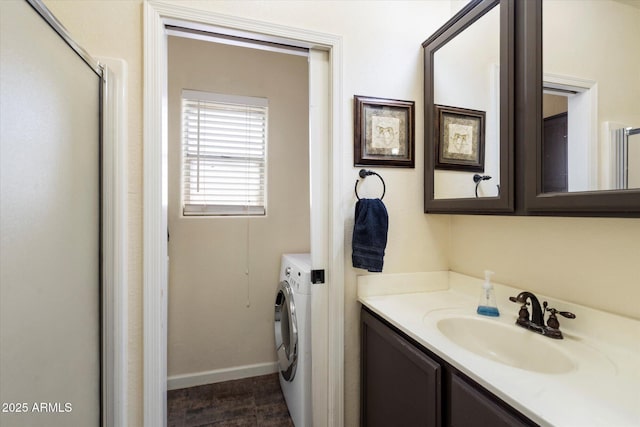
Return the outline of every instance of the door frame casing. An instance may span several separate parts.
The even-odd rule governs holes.
[[[323,408],[313,407],[323,415],[316,419],[323,420],[322,424],[340,427],[344,421],[344,364],[344,219],[340,206],[342,155],[341,145],[342,51],[342,39],[338,36],[184,7],[160,1],[145,1],[144,6],[144,58],[143,218],[143,414],[145,427],[166,426],[167,344],[167,295],[168,290],[167,225],[168,184],[167,179],[167,53],[165,23],[177,21],[211,26],[226,34],[248,33],[318,51],[327,51],[329,58],[329,70],[327,78],[326,111],[310,108],[310,130],[318,120],[326,120],[325,139],[310,137],[310,153],[322,152],[326,166],[320,170],[312,168],[311,181],[311,207],[320,206],[325,212],[321,215],[312,216],[312,229],[317,228],[315,222],[325,222],[327,230],[322,254],[312,253],[312,258],[326,260],[326,294],[327,362],[313,368],[327,371],[319,374],[327,379],[323,397],[318,400]],[[326,186],[324,192],[314,192],[320,177]]]
[[[103,68],[104,79],[103,120],[102,174],[103,234],[103,323],[104,380],[103,389],[103,419],[106,426],[123,427],[128,425],[128,240],[128,225],[127,120],[127,63],[119,58],[97,57]]]

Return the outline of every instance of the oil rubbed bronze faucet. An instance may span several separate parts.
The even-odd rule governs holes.
[[[517,325],[554,339],[563,339],[562,333],[559,329],[559,322],[557,318],[557,313],[567,318],[573,319],[576,317],[574,313],[559,311],[554,308],[548,308],[548,304],[545,300],[542,307],[536,296],[532,292],[523,291],[515,297],[509,297],[510,301],[522,304],[516,322]],[[550,315],[546,325],[544,321],[544,311],[548,311]],[[531,303],[532,313],[531,319],[527,306]]]

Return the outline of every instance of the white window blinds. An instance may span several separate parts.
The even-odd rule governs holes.
[[[266,211],[265,180],[268,100],[264,98],[234,96],[187,90],[182,90],[182,106],[183,124],[182,129],[183,211],[184,215],[264,215]]]

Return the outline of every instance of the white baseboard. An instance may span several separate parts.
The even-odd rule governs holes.
[[[167,379],[167,389],[172,390],[209,384],[270,374],[278,371],[277,362],[263,363],[215,370],[182,375],[170,376]]]

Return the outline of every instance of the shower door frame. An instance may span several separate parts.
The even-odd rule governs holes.
[[[128,382],[127,283],[128,266],[127,227],[127,199],[128,193],[126,121],[126,65],[124,61],[111,58],[96,59],[74,40],[68,31],[41,0],[25,0],[34,10],[100,78],[99,92],[100,112],[99,125],[100,199],[99,241],[101,257],[99,261],[100,347],[100,422],[102,426],[126,426],[128,414],[127,397]]]

